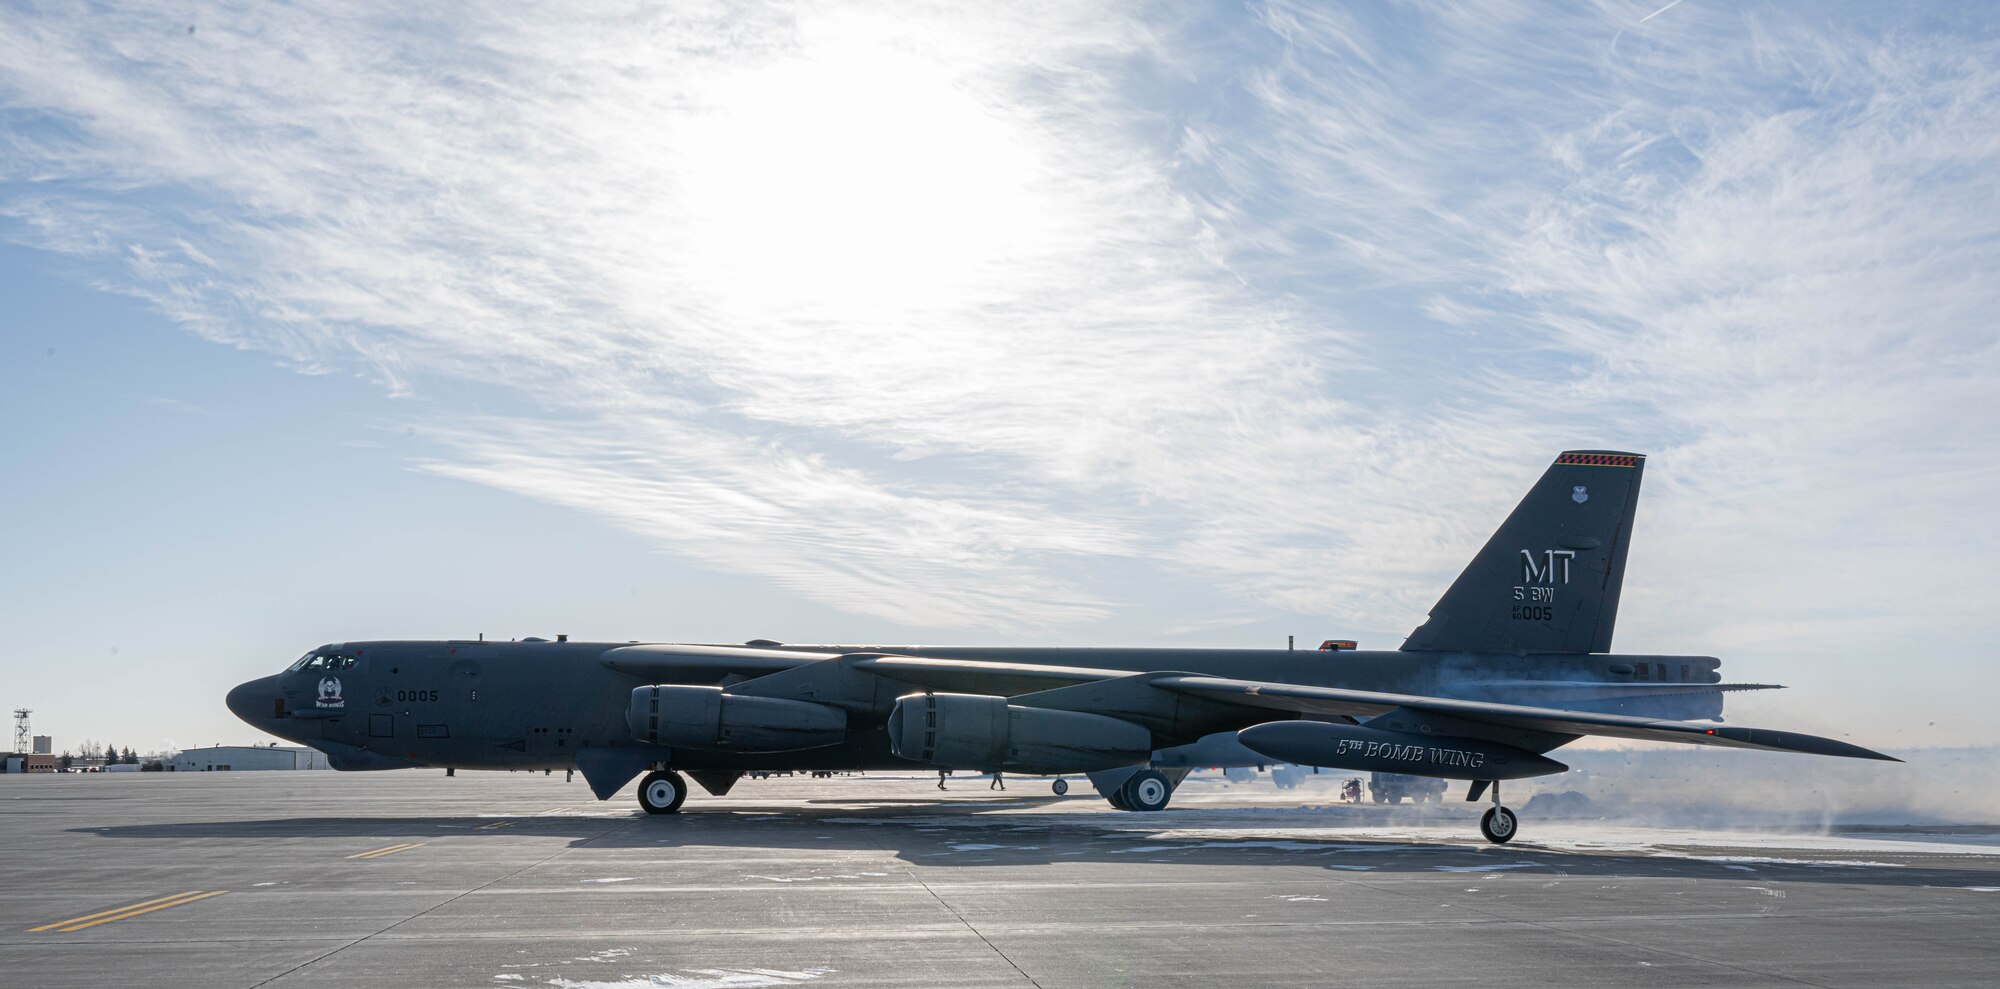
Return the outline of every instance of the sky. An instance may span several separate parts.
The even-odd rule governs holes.
[[[1730,719],[1896,747],[2000,743],[1990,656],[2000,625],[2000,16],[1988,4],[1578,3],[1574,4],[492,4],[10,4],[0,23],[0,704],[33,708],[36,732],[145,749],[257,740],[221,706],[222,692],[327,641],[568,634],[577,639],[1282,647],[1286,636],[1397,646],[1558,450],[1616,448],[1650,456],[1615,645],[1620,651],[1720,655],[1726,678],[1792,686],[1731,701]]]

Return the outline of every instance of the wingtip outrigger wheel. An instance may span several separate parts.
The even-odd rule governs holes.
[[[677,773],[670,770],[653,771],[642,779],[637,791],[638,800],[642,808],[649,814],[666,814],[678,812],[688,793],[687,782]]]
[[[1518,819],[1512,811],[1501,804],[1500,789],[1498,781],[1475,781],[1468,795],[1468,800],[1476,800],[1484,789],[1490,784],[1492,791],[1493,806],[1483,813],[1479,824],[1482,835],[1490,842],[1503,845],[1514,837],[1518,829]]]
[[[1515,835],[1518,824],[1516,816],[1508,808],[1497,806],[1487,810],[1482,816],[1480,823],[1481,834],[1489,841],[1498,844],[1506,843]]]

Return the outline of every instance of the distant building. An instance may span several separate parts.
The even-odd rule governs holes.
[[[298,746],[216,746],[183,750],[167,761],[166,768],[178,772],[241,771],[259,770],[317,770],[330,769],[325,754],[311,748]]]
[[[47,753],[6,753],[0,760],[0,766],[6,773],[37,772],[55,772],[57,767],[55,756]]]
[[[33,754],[53,754],[52,737],[47,735],[37,735],[33,737],[32,748]]]

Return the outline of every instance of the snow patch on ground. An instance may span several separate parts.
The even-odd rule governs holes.
[[[1190,847],[1203,848],[1265,848],[1290,851],[1301,851],[1324,852],[1341,850],[1336,848],[1330,848],[1322,843],[1278,840],[1217,840],[1199,842]]]
[[[678,989],[755,989],[798,985],[813,981],[832,973],[833,969],[815,968],[794,971],[752,968],[748,969],[685,969],[686,974],[662,974],[630,978],[617,981],[579,981],[564,979],[551,979],[546,984],[562,989]]]
[[[806,882],[847,879],[857,879],[888,876],[885,872],[861,872],[849,874],[831,874],[782,877],[752,874],[744,878],[760,879],[772,882],[785,883]]]
[[[1175,828],[1119,836],[1209,843],[1214,847],[1280,847],[1264,843],[1279,842],[1289,850],[1307,850],[1337,852],[1407,852],[1422,846],[1411,843],[1357,842],[1356,838],[1374,838],[1377,834],[1352,828],[1309,827],[1288,828],[1259,827],[1255,828]]]
[[[1834,834],[1809,834],[1770,832],[1676,830],[1553,824],[1524,830],[1523,837],[1531,839],[1537,846],[1559,850],[1651,852],[1661,854],[1688,854],[1707,849],[1776,849],[1812,852],[1865,852],[1877,854],[1906,854],[1992,856],[1992,846],[1957,842],[1875,838]]]
[[[877,826],[890,822],[924,833],[980,828],[1069,828],[1097,832],[1098,841],[1136,842],[1126,853],[1174,851],[1163,842],[1185,842],[1177,848],[1257,847],[1350,854],[1390,852],[1494,852],[1466,820],[1445,817],[1385,825],[1377,808],[1294,806],[1216,807],[1142,815],[1113,811],[1083,812],[1040,805],[1035,809],[958,817],[925,815],[891,818],[828,818],[826,823]],[[1799,861],[1784,864],[1878,867],[1890,864],[1872,857],[1920,855],[1992,856],[1995,839],[1966,838],[1950,834],[1862,835],[1789,831],[1729,831],[1532,820],[1526,821],[1520,838],[1506,849],[1509,854],[1561,853],[1616,854],[1693,858],[1752,851],[1736,861],[1749,861],[1765,850],[1795,853]],[[1820,860],[1806,856],[1843,853]],[[956,843],[955,850],[976,850]]]
[[[1662,852],[1662,856],[1709,862],[1724,863],[1778,864],[1831,867],[1904,868],[1902,864],[1876,861],[1850,860],[1808,859],[1759,856],[1720,856],[1684,855]],[[1730,865],[1731,868],[1754,870],[1740,865]]]

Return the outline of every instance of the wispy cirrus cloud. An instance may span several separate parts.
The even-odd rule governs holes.
[[[1995,247],[1999,230],[1993,21],[1976,12],[1922,24],[1864,7],[1803,19],[1782,8],[1680,8],[1643,24],[1626,4],[1576,11],[1497,7],[1352,13],[1275,6],[1264,20],[1285,45],[1250,84],[1271,141],[1219,141],[1219,201],[1260,200],[1272,223],[1254,231],[1243,253],[1264,252],[1278,271],[1356,271],[1371,297],[1419,309],[1437,325],[1370,334],[1400,364],[1503,420],[1490,425],[1535,435],[1554,425],[1656,453],[1634,599],[1670,602],[1625,627],[1653,636],[1824,649],[1917,635],[1972,636],[1991,625],[1965,592],[1994,586],[1994,567],[1953,545],[1992,538],[1996,405]],[[1308,284],[1300,295],[1352,311],[1339,290]]]
[[[205,5],[181,22],[153,12],[31,10],[0,38],[0,102],[9,124],[0,201],[16,238],[95,260],[107,287],[142,294],[196,332],[314,369],[358,369],[404,395],[444,447],[420,468],[594,513],[712,565],[761,575],[845,609],[936,628],[1092,628],[1150,592],[1091,579],[1102,561],[1194,577],[1218,593],[1174,618],[1178,629],[1263,609],[1325,614],[1352,627],[1407,628],[1552,451],[1569,445],[1629,446],[1656,454],[1637,588],[1654,592],[1637,634],[1698,627],[1717,640],[1825,625],[1829,644],[1853,631],[1826,613],[1831,599],[1963,626],[1951,589],[1994,585],[1974,554],[1939,557],[1957,539],[1993,547],[1994,295],[1993,25],[1919,22],[1870,11],[1720,10],[1606,3],[1587,8],[1262,6],[1191,14],[1144,8],[596,7],[549,17],[505,7],[449,14]],[[434,399],[468,383],[503,385],[524,411],[465,416]]]

